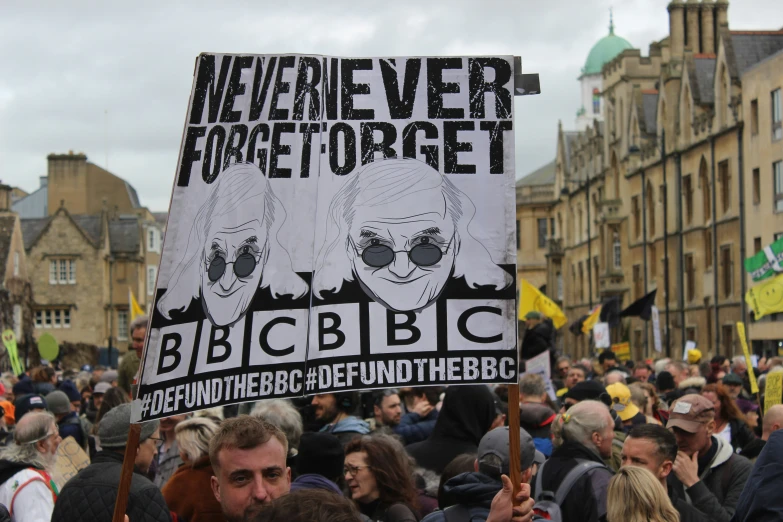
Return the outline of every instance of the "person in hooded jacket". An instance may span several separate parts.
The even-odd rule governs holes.
[[[702,395],[688,394],[677,400],[672,406],[667,428],[672,430],[677,440],[678,454],[673,466],[673,473],[668,476],[671,500],[675,503],[679,497],[688,499],[693,506],[706,515],[714,522],[729,522],[735,511],[740,495],[749,477],[752,465],[746,458],[734,454],[731,445],[721,437],[715,435],[714,404]]]
[[[521,347],[521,359],[528,360],[546,351],[550,352],[551,366],[556,367],[556,357],[554,351],[555,330],[552,321],[536,311],[531,311],[526,314],[525,318],[526,324],[526,328]]]
[[[416,461],[418,466],[431,470],[440,475],[448,464],[457,456],[464,453],[475,453],[482,437],[491,427],[496,417],[496,412],[494,396],[486,385],[467,385],[465,386],[453,386],[448,388],[432,434],[424,441],[406,446],[406,450]]]
[[[783,498],[780,494],[780,487],[783,482],[783,429],[774,432],[770,435],[753,468],[736,506],[736,510],[730,522],[770,522],[783,520]]]
[[[509,451],[509,427],[498,427],[484,435],[479,444],[477,456],[474,462],[474,471],[460,474],[447,481],[444,486],[444,496],[457,500],[458,503],[427,515],[421,522],[446,522],[459,519],[480,522],[488,519],[493,499],[503,487],[501,475],[509,475],[511,462]],[[520,428],[520,462],[516,463],[520,467],[522,483],[531,483],[536,450],[532,437],[524,430]]]

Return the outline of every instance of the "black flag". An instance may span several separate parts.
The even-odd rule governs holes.
[[[600,321],[608,323],[610,327],[614,327],[618,325],[620,321],[620,297],[614,296],[605,301],[602,305],[600,315]]]
[[[584,315],[574,322],[569,326],[569,330],[576,336],[582,335],[582,327],[585,320],[587,319],[588,315]]]
[[[650,320],[652,306],[654,305],[657,289],[656,289],[632,303],[620,313],[620,317],[633,316],[637,316],[646,321]]]

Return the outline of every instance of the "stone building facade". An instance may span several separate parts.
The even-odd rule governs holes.
[[[778,231],[783,232],[771,197],[755,211],[748,195],[752,194],[754,179],[774,195],[776,162],[780,157],[780,145],[776,140],[771,94],[780,84],[779,52],[783,47],[783,31],[730,31],[727,1],[675,1],[668,5],[670,36],[651,44],[646,57],[637,49],[625,49],[602,66],[603,120],[580,132],[558,129],[554,187],[559,199],[549,210],[556,224],[547,255],[547,288],[563,287],[562,307],[571,321],[587,314],[592,307],[616,296],[626,305],[657,288],[656,305],[661,313],[661,335],[664,353],[680,358],[685,341],[695,341],[703,353],[733,355],[739,348],[735,325],[740,319],[748,323],[751,341],[783,339],[783,327],[750,324],[743,297],[749,285],[741,261],[755,251],[755,236],[767,245]],[[612,330],[612,342],[629,341],[634,358],[655,354],[650,324],[631,317]],[[566,351],[579,356],[593,352],[588,337],[562,333]],[[758,109],[758,137],[750,137],[747,113],[751,113]],[[763,214],[771,217],[760,231],[756,223]]]
[[[84,154],[50,154],[48,158],[48,175],[42,187],[47,201],[48,216],[21,220],[30,277],[35,293],[33,321],[36,336],[49,331],[60,341],[92,345],[102,348],[111,347],[123,354],[128,349],[129,297],[131,291],[143,309],[148,310],[152,301],[163,236],[163,228],[155,215],[140,205],[134,188],[117,176],[88,162]],[[35,192],[27,197],[40,197]]]

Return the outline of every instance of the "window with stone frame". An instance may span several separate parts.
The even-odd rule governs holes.
[[[66,259],[58,258],[49,260],[49,281],[51,285],[76,284],[76,259]]]
[[[128,341],[129,316],[129,312],[126,310],[121,310],[117,312],[117,341]]]
[[[730,178],[731,178],[729,171],[729,163],[727,159],[718,163],[718,174],[721,186],[721,195],[722,211],[725,215],[730,210],[731,194]]]
[[[690,225],[693,220],[693,197],[692,178],[690,174],[683,177],[682,188],[682,195],[685,208],[685,214],[686,224]]]

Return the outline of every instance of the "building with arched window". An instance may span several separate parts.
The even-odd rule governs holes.
[[[735,323],[744,320],[755,351],[773,351],[783,344],[783,314],[754,322],[742,297],[752,283],[743,270],[743,261],[783,234],[783,135],[780,94],[783,83],[783,30],[730,31],[727,0],[673,1],[668,5],[669,36],[650,44],[646,54],[614,35],[614,29],[593,48],[582,71],[582,103],[575,132],[558,127],[552,186],[557,199],[548,205],[549,216],[565,223],[553,235],[546,257],[547,288],[563,286],[561,303],[569,321],[576,321],[597,304],[619,297],[623,307],[656,289],[656,305],[659,310],[663,352],[680,358],[686,341],[694,341],[705,356],[732,355],[740,350]],[[623,319],[612,331],[612,342],[630,342],[632,357],[655,356],[650,324],[636,317]],[[592,353],[589,336],[562,335],[565,352],[580,356]],[[601,117],[589,113],[596,95]]]

